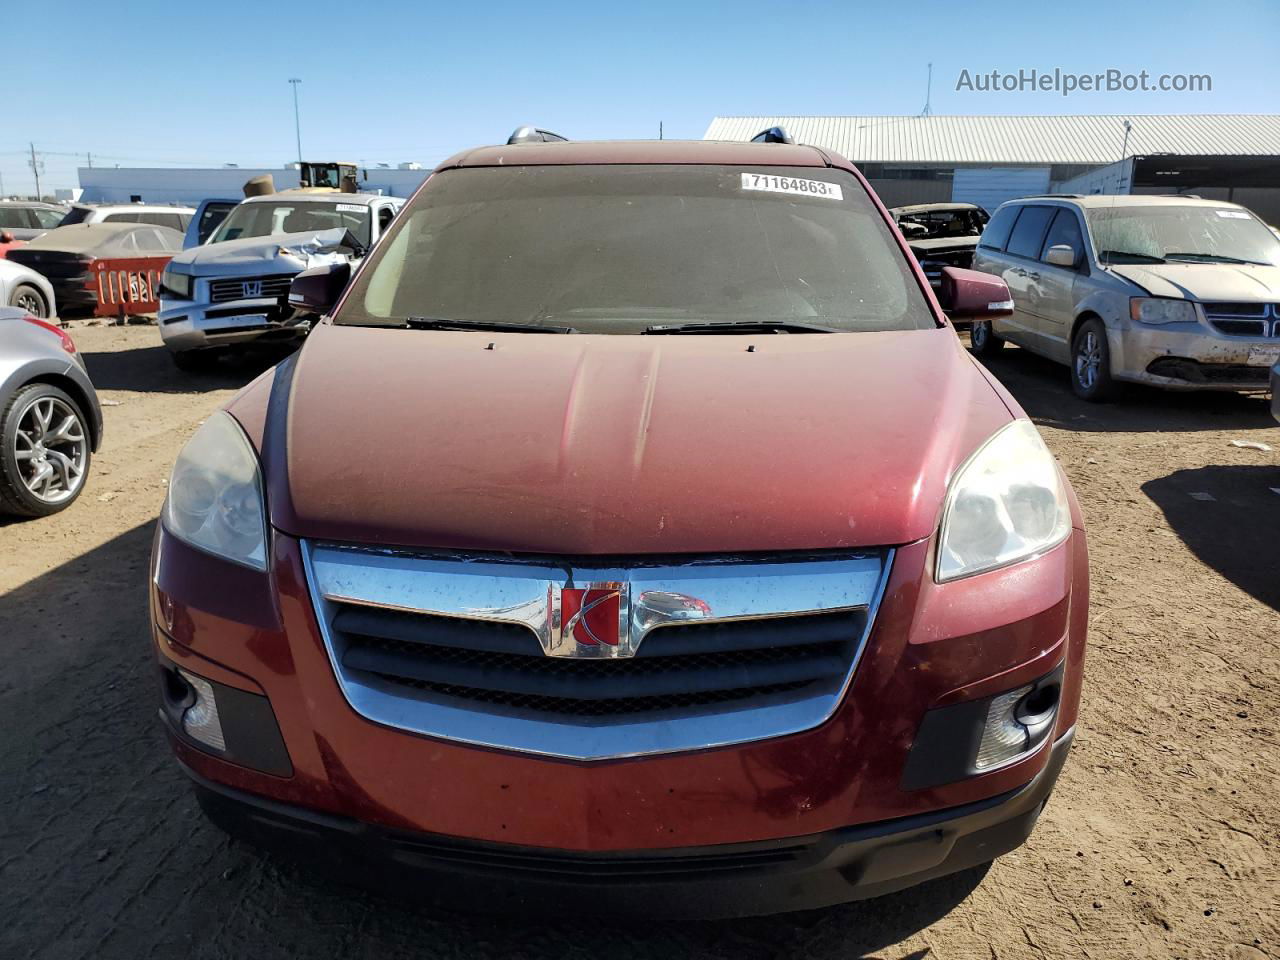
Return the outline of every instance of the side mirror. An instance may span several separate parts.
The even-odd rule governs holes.
[[[977,271],[948,266],[943,268],[938,299],[945,312],[952,318],[978,319],[1012,314],[1014,305],[1009,290],[1004,280],[998,277]]]
[[[329,313],[336,305],[351,277],[351,266],[348,261],[316,267],[303,271],[294,277],[288,295],[289,305],[296,309],[321,315]]]
[[[1049,248],[1045,256],[1045,262],[1050,265],[1071,268],[1076,265],[1076,251],[1068,244],[1056,244]]]

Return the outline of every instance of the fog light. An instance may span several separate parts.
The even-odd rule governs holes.
[[[226,746],[213,689],[209,682],[180,668],[179,673],[192,689],[195,699],[194,704],[187,708],[182,716],[182,728],[191,737],[220,751],[226,751]]]
[[[976,770],[983,771],[1007,762],[1026,751],[1028,744],[1028,732],[1026,727],[1016,719],[1015,712],[1019,701],[1032,690],[1032,686],[1024,686],[992,699],[974,765]]]
[[[991,699],[982,736],[974,763],[975,772],[984,772],[1011,762],[1039,747],[1052,729],[1060,694],[1060,670],[1034,684],[1018,688]]]

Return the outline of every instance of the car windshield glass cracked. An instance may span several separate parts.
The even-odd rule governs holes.
[[[551,165],[451,170],[434,176],[361,274],[335,323],[400,326],[411,315],[538,325],[559,324],[587,333],[638,334],[655,325],[692,322],[799,321],[847,330],[931,329],[937,326],[908,262],[864,189],[848,173],[831,168],[739,167],[707,165]],[[744,173],[787,184],[788,190],[744,189]],[[839,199],[811,185],[839,185]]]

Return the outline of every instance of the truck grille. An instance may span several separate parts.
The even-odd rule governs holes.
[[[1205,302],[1203,306],[1206,317],[1215,329],[1226,335],[1257,338],[1280,338],[1280,304],[1220,302]]]
[[[591,759],[690,749],[777,736],[816,726],[834,712],[857,665],[890,560],[889,553],[790,560],[695,561],[671,566],[623,566],[604,569],[525,564],[496,558],[443,558],[307,544],[308,573],[326,643],[339,682],[352,707],[370,719],[430,735],[541,754]],[[559,585],[602,581],[624,584],[643,634],[632,656],[598,656],[596,650],[548,652],[547,629],[557,629]],[[646,597],[693,598],[662,623],[645,612]],[[492,609],[482,607],[491,591]]]
[[[216,303],[248,299],[282,299],[287,297],[294,274],[273,275],[252,277],[241,277],[211,280],[209,284],[210,290],[210,302]]]

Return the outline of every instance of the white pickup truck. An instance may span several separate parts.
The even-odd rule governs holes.
[[[306,334],[308,318],[289,306],[287,297],[293,277],[303,270],[343,260],[358,261],[386,229],[405,199],[371,194],[291,190],[248,198],[234,207],[205,243],[189,248],[173,258],[163,274],[158,318],[161,335],[177,367],[197,370],[218,353],[264,339],[292,339]]]

